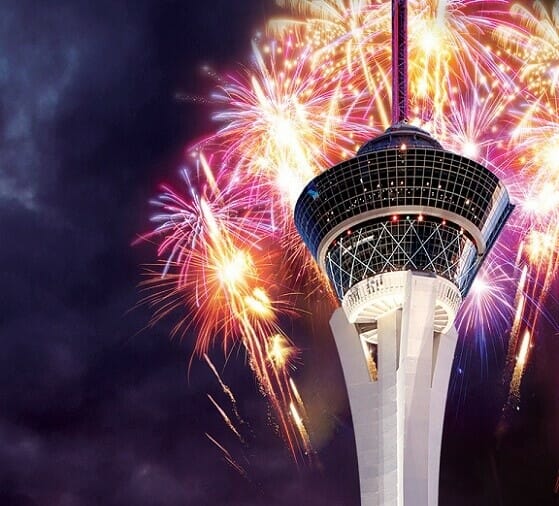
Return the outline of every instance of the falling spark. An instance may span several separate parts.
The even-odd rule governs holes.
[[[500,420],[497,429],[498,435],[502,435],[505,431],[508,421],[514,412],[519,410],[520,394],[520,389],[523,376],[527,363],[531,342],[531,335],[529,330],[525,330],[516,358],[509,387],[507,399],[503,407]]]
[[[528,351],[530,343],[530,334],[528,330],[527,330],[522,341],[521,347],[519,353],[517,363],[523,371],[524,367],[526,363]]]
[[[299,431],[301,438],[304,443],[305,452],[308,456],[312,450],[310,439],[302,418],[299,414],[295,405],[292,402],[290,405],[290,410],[296,426]]]
[[[243,477],[246,479],[248,479],[247,473],[243,467],[234,460],[232,456],[227,449],[222,446],[219,442],[208,433],[205,433],[206,437],[222,452],[225,459],[231,466],[234,469]]]
[[[527,361],[531,339],[531,335],[528,329],[526,330],[523,336],[516,360],[516,361],[510,385],[508,404],[514,407],[517,407],[520,396],[520,387],[525,368]]]
[[[290,378],[289,382],[294,395],[297,402],[299,406],[303,406],[303,402],[298,390],[292,378]]]
[[[223,419],[228,428],[235,434],[242,443],[245,443],[241,435],[235,427],[229,417],[221,407],[215,400],[211,395],[207,394],[207,396],[211,402],[217,410]]]
[[[204,358],[211,371],[212,371],[223,391],[229,399],[235,416],[237,420],[241,423],[245,423],[238,412],[237,403],[236,399],[232,391],[229,386],[224,383],[214,364],[210,359],[208,355],[204,353]]]

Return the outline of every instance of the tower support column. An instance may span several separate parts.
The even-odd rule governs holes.
[[[444,334],[435,333],[434,322],[439,280],[436,276],[408,271],[406,275],[406,287],[402,305],[377,318],[376,351],[376,365],[378,372],[376,380],[370,375],[361,337],[356,327],[349,323],[343,310],[338,309],[330,320],[345,377],[355,431],[360,482],[362,506],[437,506],[441,440],[448,383],[457,337],[454,327]]]

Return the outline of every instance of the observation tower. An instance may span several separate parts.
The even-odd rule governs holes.
[[[497,238],[513,208],[506,190],[497,177],[481,164],[446,150],[426,132],[407,123],[407,17],[405,0],[392,0],[393,59],[392,68],[392,126],[381,135],[365,143],[353,158],[336,165],[315,178],[305,187],[295,206],[295,223],[303,240],[330,281],[341,303],[330,321],[343,370],[352,414],[357,452],[362,506],[437,506],[441,442],[447,391],[457,338],[454,320],[459,307],[484,259]]]

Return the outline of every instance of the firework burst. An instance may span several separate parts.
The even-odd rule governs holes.
[[[286,29],[297,30],[305,44],[311,51],[310,63],[314,69],[320,67],[325,80],[332,79],[335,83],[343,76],[353,76],[357,73],[366,85],[365,90],[347,88],[354,94],[366,90],[370,95],[375,95],[389,84],[385,72],[378,72],[381,59],[390,66],[390,61],[386,57],[386,53],[378,38],[379,33],[388,33],[390,29],[390,9],[388,3],[374,3],[367,0],[325,0],[321,1],[301,0],[276,0],[277,5],[287,7],[298,16],[304,16],[304,21],[297,19],[274,19],[269,25],[273,31],[283,33]],[[383,125],[388,126],[390,112],[383,107],[379,112]]]
[[[521,117],[517,127],[514,131],[511,141],[515,158],[519,163],[521,175],[528,182],[522,195],[520,222],[522,230],[529,232],[523,240],[524,251],[528,263],[535,267],[538,273],[544,277],[544,286],[541,296],[545,296],[554,277],[557,268],[559,245],[559,168],[557,164],[559,157],[559,126],[556,120],[558,112],[556,100],[540,100],[533,103]]]
[[[559,4],[555,3],[550,13],[542,1],[534,1],[532,8],[516,3],[509,8],[514,19],[518,20],[518,24],[499,26],[496,31],[496,37],[505,47],[505,51],[511,56],[519,59],[522,63],[519,74],[519,80],[526,85],[531,92],[537,95],[556,92],[559,85]]]
[[[289,368],[298,352],[278,326],[277,319],[283,308],[292,313],[291,305],[273,300],[267,287],[272,278],[265,267],[271,260],[257,262],[262,253],[259,241],[273,230],[254,204],[254,188],[247,192],[235,191],[228,178],[216,177],[205,157],[200,154],[200,178],[203,182],[200,192],[196,191],[187,170],[182,172],[186,195],[167,185],[162,186],[162,194],[152,203],[161,211],[152,218],[157,225],[155,230],[145,235],[144,239],[159,240],[158,254],[164,267],[160,270],[149,269],[146,285],[150,290],[145,302],[155,306],[154,317],[155,321],[182,307],[190,309],[190,318],[180,318],[173,332],[184,336],[188,330],[196,330],[195,351],[205,356],[213,343],[219,339],[225,352],[236,342],[240,343],[246,352],[249,365],[255,375],[261,390],[274,410],[280,431],[295,458],[302,452],[309,454],[309,441],[302,429],[303,419],[292,422],[292,405],[294,398],[290,385]],[[242,442],[242,437],[226,413],[210,395],[210,400],[226,424]],[[220,184],[223,180],[227,183],[222,191]]]
[[[141,238],[156,242],[159,264],[149,270],[147,284],[152,290],[145,300],[154,305],[154,321],[178,310],[182,316],[174,331],[180,335],[196,328],[195,351],[205,353],[218,341],[227,353],[234,342],[243,347],[262,394],[269,400],[280,432],[296,460],[302,454],[312,454],[305,407],[291,375],[301,353],[279,325],[281,315],[291,311],[292,299],[285,295],[300,281],[318,287],[323,280],[295,231],[291,217],[294,205],[304,185],[318,173],[348,157],[365,141],[390,125],[390,11],[388,4],[357,0],[277,0],[290,14],[269,22],[269,39],[253,42],[251,64],[220,77],[210,101],[217,109],[212,116],[220,126],[188,151],[194,155],[195,170],[183,170],[183,188],[164,185],[155,201],[154,229]],[[557,100],[551,98],[558,87],[559,5],[549,13],[538,1],[532,10],[503,1],[461,0],[410,0],[409,60],[412,123],[429,130],[450,149],[489,166],[512,187],[519,204],[511,226],[496,247],[465,302],[458,321],[460,332],[469,336],[460,352],[459,367],[463,370],[472,349],[486,360],[489,337],[509,337],[506,379],[518,393],[545,297],[549,295],[559,263],[559,140]],[[230,462],[233,456],[212,439]],[[221,417],[229,424],[233,422],[216,406]]]
[[[206,141],[226,146],[225,160],[235,168],[236,172],[251,176],[268,190],[262,193],[266,201],[275,206],[274,214],[280,226],[284,225],[303,186],[314,176],[327,167],[353,152],[357,145],[357,140],[365,138],[367,134],[362,124],[353,118],[344,116],[341,110],[345,101],[339,85],[325,86],[319,75],[309,71],[308,53],[294,48],[295,44],[289,38],[281,43],[271,42],[260,47],[253,45],[253,67],[242,74],[232,79],[213,97],[225,107],[213,117],[223,125],[214,136]]]

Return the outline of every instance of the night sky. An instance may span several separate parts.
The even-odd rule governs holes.
[[[154,261],[154,247],[149,244],[131,245],[137,235],[149,229],[150,200],[163,180],[175,181],[188,144],[214,128],[207,105],[177,100],[176,94],[205,95],[213,84],[200,70],[204,63],[224,72],[248,61],[251,37],[277,9],[271,0],[146,1],[2,1],[0,9],[0,343],[0,506],[48,506],[359,505],[359,498],[353,434],[342,375],[324,314],[313,322],[299,320],[288,325],[303,353],[295,376],[312,418],[311,437],[318,452],[315,466],[296,466],[269,421],[270,413],[239,350],[233,350],[222,376],[236,394],[248,437],[244,446],[229,432],[207,397],[208,393],[223,401],[221,389],[206,365],[196,359],[188,368],[194,343],[187,337],[181,342],[169,338],[172,320],[148,327],[151,310],[139,304],[142,265]],[[559,335],[545,323],[531,356],[522,387],[520,409],[497,436],[497,425],[507,389],[501,380],[506,343],[497,338],[490,346],[486,367],[474,349],[467,369],[454,382],[456,395],[449,399],[441,465],[441,506],[543,506],[559,504],[554,488],[559,462]],[[248,470],[245,478],[230,467],[204,433],[214,436]],[[221,371],[225,361],[219,349],[213,359]],[[549,310],[557,313],[556,301]]]

